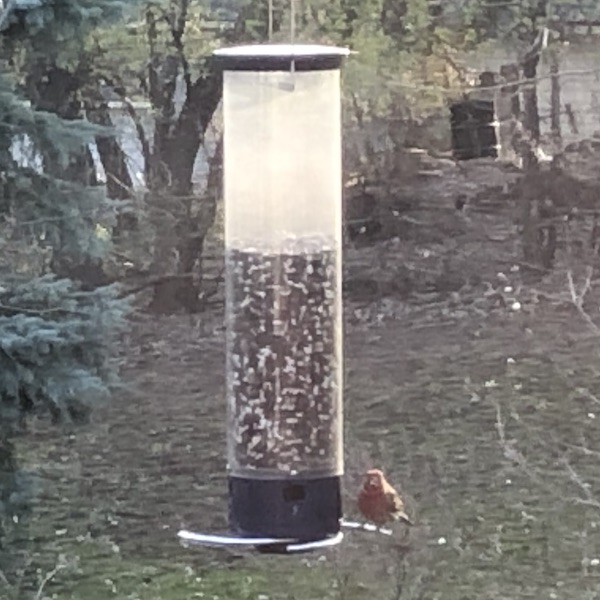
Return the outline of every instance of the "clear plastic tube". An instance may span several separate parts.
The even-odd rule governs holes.
[[[224,76],[224,163],[227,324],[228,463],[231,476],[266,480],[297,475],[307,479],[341,475],[343,468],[341,253],[342,220],[341,185],[341,136],[339,68],[313,71],[225,71]]]

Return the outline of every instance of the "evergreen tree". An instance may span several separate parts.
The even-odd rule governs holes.
[[[75,280],[57,276],[56,265],[82,266],[102,257],[111,244],[106,233],[115,219],[118,206],[107,198],[104,187],[97,185],[88,159],[90,146],[98,135],[107,136],[111,133],[84,121],[67,88],[53,86],[54,104],[43,104],[43,95],[23,95],[52,85],[51,77],[65,67],[58,62],[65,57],[55,50],[66,38],[74,49],[90,27],[115,14],[118,3],[113,0],[9,0],[0,16],[4,70],[0,75],[0,568],[5,577],[15,554],[16,525],[21,524],[28,503],[25,472],[19,470],[13,448],[15,437],[25,433],[28,415],[46,415],[54,422],[86,420],[94,404],[108,397],[118,381],[115,347],[127,309],[115,286],[86,286]],[[24,65],[29,66],[29,82],[18,69]]]

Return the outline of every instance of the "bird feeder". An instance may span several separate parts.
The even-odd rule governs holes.
[[[304,541],[324,539],[339,532],[341,515],[340,478],[343,473],[341,247],[342,239],[340,65],[348,50],[322,46],[268,45],[233,48],[216,52],[223,66],[224,177],[226,284],[229,519],[232,533],[246,537],[268,537]]]
[[[223,70],[224,181],[227,346],[226,359],[228,420],[227,437],[230,543],[251,543],[266,551],[304,550],[331,545],[340,541],[341,497],[340,488],[343,464],[341,248],[342,244],[341,125],[340,68],[348,49],[313,45],[275,45],[271,44],[220,49],[214,53]],[[181,539],[203,543],[226,543],[224,537],[180,532]]]

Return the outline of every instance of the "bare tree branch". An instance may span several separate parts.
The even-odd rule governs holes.
[[[177,17],[173,16],[172,22],[170,23],[173,42],[182,66],[184,80],[186,85],[186,90],[189,94],[192,84],[189,64],[185,55],[183,43],[182,39],[185,32],[186,25],[189,8],[189,0],[180,0],[180,10]]]
[[[515,464],[535,483],[549,494],[557,495],[556,488],[549,485],[539,473],[529,465],[525,457],[516,447],[516,440],[506,438],[505,424],[503,420],[501,407],[499,401],[493,401],[496,408],[496,421],[495,426],[498,433],[499,439],[505,458]],[[558,460],[559,464],[563,467],[565,476],[581,490],[583,495],[565,498],[573,504],[591,506],[600,510],[600,501],[594,495],[589,484],[585,482],[569,461],[567,456],[563,455]],[[575,447],[585,454],[600,455],[584,447]],[[538,440],[542,445],[544,440]]]
[[[567,275],[568,287],[572,304],[573,304],[581,316],[596,334],[600,334],[600,329],[585,310],[583,306],[586,294],[590,291],[592,284],[592,277],[594,272],[592,267],[588,266],[586,269],[586,277],[583,286],[579,292],[577,291],[572,272],[571,270],[567,270]]]

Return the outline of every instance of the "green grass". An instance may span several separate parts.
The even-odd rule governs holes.
[[[57,431],[22,440],[21,463],[44,474],[42,491],[29,526],[34,569],[25,595],[0,590],[1,600],[27,600],[34,597],[40,581],[62,557],[66,566],[45,586],[45,598],[59,600],[174,600],[196,598],[247,600],[386,600],[500,598],[549,597],[550,592],[565,600],[598,599],[600,569],[584,562],[600,556],[600,542],[592,523],[600,522],[596,508],[571,502],[583,493],[570,479],[559,459],[566,456],[596,494],[598,488],[597,456],[587,456],[570,448],[581,443],[598,453],[598,419],[588,416],[598,408],[583,388],[600,389],[595,356],[565,359],[566,365],[523,353],[507,366],[510,344],[519,331],[490,331],[487,341],[471,340],[458,355],[442,345],[437,335],[428,343],[415,336],[413,355],[419,355],[418,369],[409,369],[395,348],[404,329],[378,330],[378,343],[366,346],[362,335],[349,336],[346,404],[348,493],[353,493],[354,477],[369,464],[382,465],[407,494],[419,525],[411,534],[411,550],[404,564],[395,552],[394,542],[351,531],[340,547],[327,553],[285,557],[245,554],[241,557],[211,549],[182,549],[174,536],[180,521],[210,532],[225,527],[226,491],[221,456],[223,436],[221,384],[206,352],[202,359],[205,369],[189,369],[173,350],[152,364],[158,375],[145,383],[143,401],[119,404],[89,431],[78,430],[69,441]],[[497,405],[506,421],[506,435],[526,458],[534,479],[504,456],[496,428]],[[406,567],[401,597],[398,584]],[[158,439],[162,445],[159,453],[152,450]],[[177,341],[185,335],[175,329]]]
[[[209,600],[290,600],[304,598],[329,598],[338,597],[338,589],[345,584],[337,579],[335,566],[313,558],[307,559],[301,556],[273,558],[256,555],[238,559],[235,566],[217,562],[202,566],[164,560],[152,560],[133,557],[127,558],[111,552],[106,543],[87,541],[71,548],[72,555],[62,555],[70,564],[54,576],[46,585],[43,596],[55,600],[106,600],[112,598],[132,600],[187,600],[193,598],[203,598]],[[346,583],[345,597],[349,599],[360,599],[365,590],[363,585]],[[46,573],[40,571],[37,584]],[[194,554],[203,550],[189,550]]]

